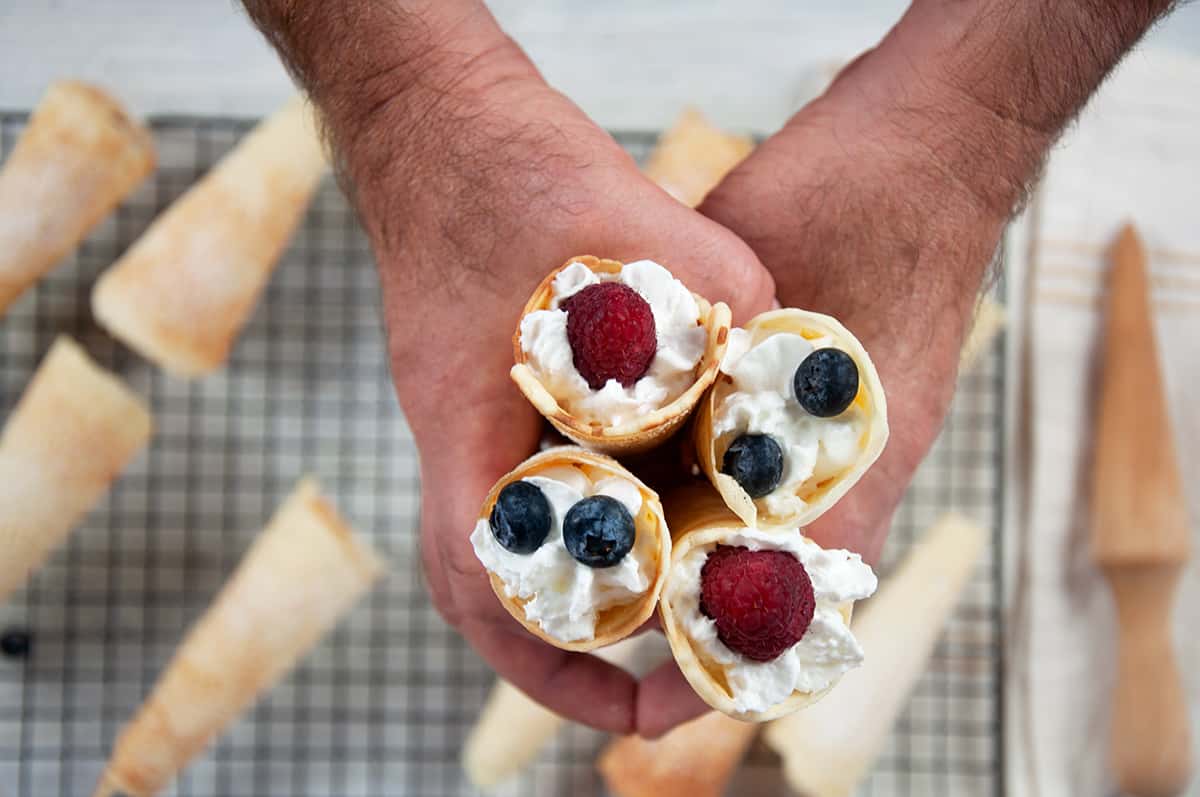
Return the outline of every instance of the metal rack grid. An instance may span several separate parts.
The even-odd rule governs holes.
[[[416,451],[390,388],[371,255],[349,207],[331,181],[323,186],[225,370],[194,384],[168,377],[113,342],[93,323],[87,299],[96,278],[166,206],[234,144],[250,123],[232,120],[171,118],[153,123],[161,155],[158,172],[66,262],[14,306],[0,324],[0,410],[6,417],[53,338],[65,332],[77,338],[101,364],[118,372],[152,405],[158,427],[151,446],[24,591],[0,609],[0,626],[30,629],[34,647],[29,660],[0,659],[0,796],[67,797],[90,793],[118,730],[145,696],[188,625],[202,612],[270,513],[304,471],[316,473],[343,513],[391,559],[393,573],[288,677],[183,774],[171,794],[264,797],[268,795],[461,795],[474,793],[458,768],[459,749],[494,676],[432,609],[422,588],[415,549],[418,503]],[[863,793],[874,795],[996,795],[1002,793],[1000,562],[998,535]],[[962,382],[947,427],[908,493],[889,541],[883,572],[940,512],[952,506],[999,530],[1004,373],[998,344]],[[592,765],[604,735],[575,725],[562,731],[525,776],[499,790],[504,795],[584,795],[604,793]],[[778,760],[756,744],[734,783],[738,795],[781,793]],[[0,114],[0,155],[7,155],[25,123],[25,114]],[[645,155],[653,134],[620,136],[635,155]]]

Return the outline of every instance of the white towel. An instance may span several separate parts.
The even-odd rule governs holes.
[[[1158,338],[1194,536],[1200,528],[1200,60],[1168,52],[1135,52],[1110,79],[1053,154],[1029,215],[1028,332],[1030,418],[1025,525],[1017,545],[1019,563],[1011,625],[1008,677],[1008,783],[1013,794],[1025,797],[1096,796],[1115,792],[1107,758],[1110,692],[1115,676],[1115,621],[1110,591],[1089,558],[1087,485],[1097,345],[1107,248],[1124,220],[1134,221],[1148,246]],[[1178,593],[1174,629],[1191,709],[1195,761],[1200,758],[1200,540],[1196,538],[1197,557],[1188,565]],[[1200,795],[1200,782],[1194,781],[1189,794]]]

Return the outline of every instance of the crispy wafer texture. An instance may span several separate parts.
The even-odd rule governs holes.
[[[108,490],[110,485],[150,439],[152,421],[148,410],[120,379],[98,367],[75,342],[63,336],[53,344],[6,423],[0,441],[0,605],[63,543],[73,528]]]
[[[747,494],[735,479],[721,472],[721,464],[732,437],[716,438],[713,430],[716,409],[732,389],[732,378],[720,372],[712,388],[700,403],[693,431],[695,447],[700,467],[734,513],[748,526],[762,529],[803,527],[812,523],[846,494],[881,454],[888,438],[886,397],[876,369],[865,349],[852,333],[831,316],[792,308],[786,308],[761,314],[750,320],[744,327],[754,346],[776,333],[793,333],[809,339],[829,337],[854,360],[859,372],[859,391],[853,403],[867,418],[867,427],[859,443],[859,454],[852,466],[818,484],[803,484],[798,492],[805,502],[803,510],[787,515],[770,513]]]
[[[94,315],[112,334],[163,368],[183,376],[199,376],[222,365],[304,212],[327,167],[311,111],[299,96],[255,128],[201,180],[170,206],[99,280],[91,297]]]
[[[598,758],[597,767],[609,791],[616,797],[721,797],[760,726],[731,718],[719,712],[712,712],[677,727],[658,739],[649,740],[636,736],[619,737],[609,743]]]
[[[154,144],[150,133],[124,111],[116,100],[97,87],[76,81],[61,81],[50,85],[0,172],[0,316],[18,296],[61,261],[80,241],[153,171],[156,161]]]
[[[836,685],[836,680],[826,689],[813,693],[796,691],[779,703],[763,711],[745,712],[738,709],[724,677],[722,665],[710,659],[703,650],[693,645],[671,603],[668,592],[663,592],[659,607],[662,627],[679,668],[695,692],[711,707],[735,719],[750,722],[762,722],[787,715],[820,699]],[[716,546],[732,535],[742,531],[748,526],[730,510],[721,497],[707,484],[691,484],[669,494],[665,500],[668,522],[672,535],[672,567],[683,560],[693,550]],[[838,607],[846,623],[851,623],[852,602]]]
[[[248,706],[294,666],[384,572],[384,562],[346,525],[312,480],[304,479],[277,511],[201,619],[191,629],[142,707],[121,733],[95,795],[101,797],[120,793],[140,797],[158,793]]]
[[[510,483],[533,476],[549,468],[566,467],[578,468],[594,482],[602,478],[619,477],[635,485],[643,496],[643,509],[635,519],[636,535],[650,535],[653,541],[654,561],[650,563],[654,575],[650,588],[633,602],[607,608],[598,613],[595,634],[592,639],[565,642],[549,635],[535,622],[527,619],[521,598],[506,596],[503,582],[497,575],[489,573],[492,588],[504,608],[531,633],[556,647],[571,651],[589,651],[611,644],[632,634],[652,615],[665,581],[671,550],[671,539],[658,495],[618,462],[610,457],[573,446],[562,446],[541,452],[529,458],[496,482],[485,501],[479,515],[480,519],[488,519],[501,490]]]
[[[706,349],[696,366],[692,385],[679,396],[664,406],[618,425],[606,425],[576,417],[549,392],[528,364],[528,358],[521,345],[520,322],[513,337],[515,363],[510,372],[511,377],[528,400],[563,435],[588,449],[616,456],[633,454],[649,450],[665,440],[686,422],[708,387],[715,379],[726,347],[731,321],[730,311],[724,303],[709,304],[702,296],[692,293],[700,309],[699,325],[706,327]],[[553,282],[562,269],[579,262],[599,274],[615,274],[621,271],[622,263],[586,255],[572,258],[546,276],[523,309],[521,319],[533,311],[549,309],[553,295]]]
[[[739,163],[752,151],[754,145],[750,138],[727,133],[715,127],[696,109],[690,108],[684,110],[672,128],[662,135],[643,168],[645,174],[678,200],[691,207],[699,205],[707,194]]]

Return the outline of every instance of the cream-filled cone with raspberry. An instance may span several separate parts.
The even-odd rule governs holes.
[[[574,257],[545,277],[525,306],[513,341],[515,362],[510,375],[530,402],[563,434],[586,448],[608,454],[630,454],[651,449],[683,424],[716,376],[732,321],[728,307],[720,302],[713,305],[690,291],[663,266],[647,259],[627,264],[588,256]]]
[[[839,500],[880,456],[888,437],[886,397],[879,376],[866,350],[850,331],[831,316],[790,308],[761,313],[740,329],[732,329],[716,382],[700,404],[693,432],[699,465],[733,512],[749,526],[762,529],[803,527],[812,523]]]
[[[659,496],[614,459],[574,446],[562,446],[535,454],[497,482],[487,496],[470,539],[476,555],[488,572],[493,590],[505,609],[530,632],[558,648],[573,651],[591,651],[629,636],[651,616],[664,584],[671,551],[671,541]]]
[[[862,663],[864,653],[848,627],[854,601],[870,596],[877,586],[876,576],[857,554],[842,550],[826,550],[797,532],[763,531],[745,525],[708,485],[691,485],[667,496],[668,522],[673,532],[671,564],[660,602],[661,623],[680,669],[696,693],[711,707],[744,722],[778,718],[817,700],[836,684],[842,674]]]

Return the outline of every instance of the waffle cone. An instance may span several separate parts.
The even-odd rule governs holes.
[[[73,528],[99,500],[150,438],[152,422],[148,409],[123,381],[97,366],[76,343],[63,336],[54,343],[7,420],[0,438],[0,605],[67,539]]]
[[[652,584],[646,592],[630,603],[614,606],[599,612],[594,639],[564,642],[545,633],[539,625],[526,617],[522,598],[506,596],[503,582],[497,575],[489,573],[492,588],[504,608],[531,633],[558,648],[578,652],[594,650],[616,642],[630,635],[652,615],[665,581],[671,550],[671,542],[659,496],[613,458],[572,446],[560,446],[534,455],[496,482],[481,508],[480,518],[487,520],[502,489],[509,484],[551,468],[565,466],[580,468],[595,481],[600,477],[618,477],[628,480],[640,489],[644,501],[642,511],[635,519],[637,535],[652,534],[655,545],[647,547],[655,552]]]
[[[0,315],[23,292],[58,263],[153,170],[156,160],[154,144],[149,131],[129,117],[114,99],[94,86],[70,80],[51,84],[0,172]]]
[[[730,311],[724,303],[710,305],[702,296],[692,293],[700,309],[700,322],[708,331],[705,351],[697,365],[693,384],[678,397],[661,408],[620,425],[608,426],[576,417],[560,405],[529,366],[521,344],[519,320],[513,339],[515,364],[509,375],[533,406],[563,435],[588,449],[615,456],[633,454],[649,450],[668,438],[684,423],[715,379],[725,350],[731,319]],[[553,293],[553,281],[563,269],[576,262],[582,263],[597,273],[611,274],[620,272],[623,263],[589,256],[571,258],[544,278],[522,311],[521,318],[534,311],[549,309]]]
[[[358,540],[311,480],[304,480],[277,511],[205,613],[190,630],[148,698],[121,733],[95,794],[99,797],[115,793],[146,797],[164,790],[178,773],[262,693],[287,673],[383,573],[384,564],[366,544]]]
[[[672,607],[668,592],[663,592],[659,606],[662,627],[679,668],[695,692],[712,708],[736,719],[748,722],[761,722],[784,716],[812,703],[824,696],[837,682],[818,692],[794,692],[788,698],[764,711],[744,712],[737,709],[724,678],[721,665],[710,659],[694,645]],[[693,484],[673,492],[666,500],[668,522],[673,534],[671,564],[682,561],[693,549],[718,544],[747,527],[725,504],[724,500],[709,485]],[[839,608],[843,617],[849,625],[853,605],[845,604]]]
[[[815,485],[803,484],[798,492],[805,501],[804,510],[787,515],[775,515],[760,507],[733,478],[720,472],[720,464],[730,441],[714,438],[713,424],[717,405],[727,395],[731,379],[722,373],[700,404],[693,432],[698,464],[729,507],[747,526],[763,529],[803,527],[809,525],[835,504],[854,485],[881,454],[888,437],[886,398],[877,372],[868,354],[856,337],[837,320],[827,315],[791,308],[766,312],[753,318],[745,327],[755,345],[773,334],[782,332],[799,334],[807,338],[830,337],[854,359],[859,371],[860,387],[854,403],[868,415],[867,428],[861,440],[858,458],[848,469]]]
[[[247,134],[213,169],[161,214],[120,259],[102,275],[93,292],[92,303],[95,318],[115,336],[157,364],[178,375],[197,376],[219,367],[226,359],[327,168],[321,144],[305,101],[298,96]]]

